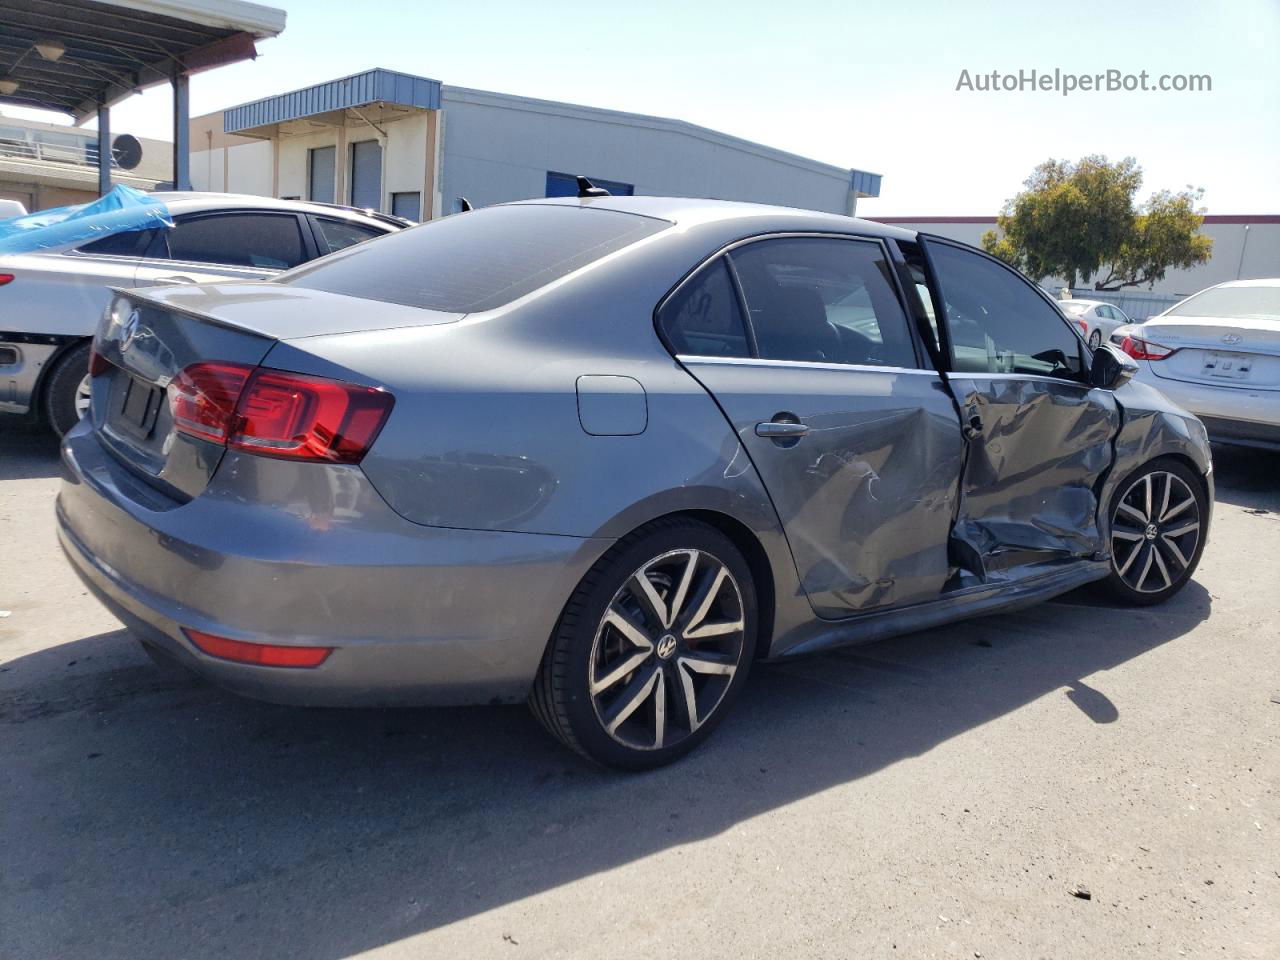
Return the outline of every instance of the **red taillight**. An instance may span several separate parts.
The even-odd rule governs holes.
[[[107,371],[111,365],[96,349],[91,347],[89,362],[89,376],[95,377]]]
[[[209,634],[185,627],[183,632],[196,647],[207,655],[235,662],[262,666],[311,668],[321,665],[335,648],[311,646],[290,646],[244,642]]]
[[[217,443],[225,443],[232,432],[237,402],[253,368],[236,364],[210,363],[197,363],[184,368],[170,384],[168,397],[175,427],[181,432]]]
[[[372,444],[391,410],[393,397],[384,391],[334,380],[269,370],[257,370],[237,404],[238,426],[227,445],[232,448],[274,457],[358,464]]]
[[[12,282],[15,278],[14,274],[0,273],[0,286],[4,286]]]
[[[353,464],[362,460],[388,417],[394,401],[386,391],[330,379],[234,364],[200,363],[185,368],[171,384],[169,398],[176,429],[239,450],[270,457]]]
[[[1087,338],[1089,333],[1087,321],[1082,318],[1077,318],[1076,322],[1079,326],[1083,335]]]
[[[1176,352],[1176,348],[1170,348],[1134,336],[1125,336],[1120,345],[1121,350],[1135,359],[1153,361],[1163,360]]]

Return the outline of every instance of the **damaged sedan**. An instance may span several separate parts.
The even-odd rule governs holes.
[[[980,251],[943,239],[841,216],[728,202],[599,195],[531,201],[465,212],[348,249],[265,282],[121,291],[93,342],[90,414],[65,437],[58,519],[61,544],[80,577],[153,654],[248,696],[307,705],[455,704],[528,701],[538,719],[567,746],[603,764],[636,770],[669,762],[703,741],[728,713],[755,661],[783,659],[1042,601],[1091,582],[1127,604],[1163,602],[1188,583],[1205,545],[1213,493],[1209,447],[1200,421],[1132,378],[1135,363],[1108,344],[1094,351],[1035,284]]]

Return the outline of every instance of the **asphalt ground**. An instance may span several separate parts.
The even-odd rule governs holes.
[[[523,707],[380,711],[303,710],[253,702],[157,669],[70,572],[54,540],[57,445],[43,434],[0,425],[0,632],[0,958],[349,957],[1047,957],[1280,958],[1280,456],[1218,448],[1215,524],[1196,580],[1166,606],[1141,610],[1111,607],[1084,591],[1038,607],[755,671],[735,713],[703,748],[675,766],[647,775],[619,775],[591,767],[546,738]]]

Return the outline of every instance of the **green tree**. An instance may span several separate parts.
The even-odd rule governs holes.
[[[1204,212],[1195,208],[1204,191],[1190,188],[1181,192],[1159,191],[1141,206],[1134,201],[1142,183],[1142,170],[1132,157],[1112,164],[1104,156],[1092,155],[1075,162],[1050,159],[1039,165],[1024,183],[1024,190],[1007,202],[997,220],[999,231],[987,231],[981,239],[984,249],[1021,270],[1038,282],[1048,277],[1065,277],[1071,287],[1092,281],[1096,290],[1118,290],[1127,286],[1153,285],[1172,267],[1184,268],[1209,260],[1213,240],[1199,234]]]

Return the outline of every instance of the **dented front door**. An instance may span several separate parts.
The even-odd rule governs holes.
[[[1015,576],[1045,562],[1090,557],[1104,550],[1097,517],[1099,480],[1112,463],[1112,440],[1120,421],[1112,394],[1051,378],[955,375],[949,381],[967,427],[968,447],[955,533],[957,563],[984,581]]]
[[[1006,580],[1036,573],[1044,564],[1092,557],[1106,550],[1098,523],[1100,481],[1113,463],[1113,440],[1121,421],[1113,394],[1087,385],[1088,347],[1052,304],[1018,273],[979,252],[931,238],[923,239],[944,319],[949,387],[959,410],[967,448],[953,538],[953,554],[962,571],[961,582]]]

